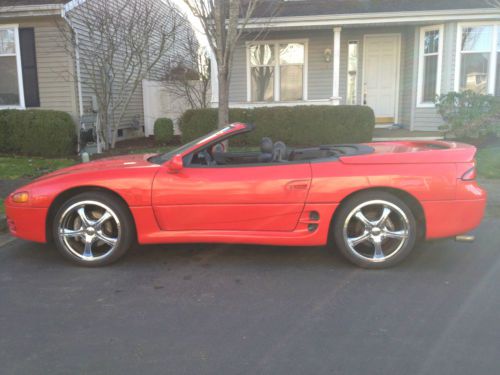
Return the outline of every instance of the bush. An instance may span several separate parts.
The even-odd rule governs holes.
[[[65,112],[48,110],[2,110],[0,113],[0,153],[6,153],[21,154],[33,156],[56,157],[74,154],[76,150],[76,135],[75,124],[69,114]]]
[[[229,115],[230,123],[237,122],[252,123],[257,127],[254,131],[244,136],[235,138],[233,145],[257,145],[262,137],[268,136],[275,140],[281,140],[290,145],[297,146],[306,146],[326,144],[357,143],[371,141],[375,122],[374,112],[368,107],[364,106],[296,106],[294,107],[267,107],[251,109],[243,109],[239,108],[231,109]],[[181,118],[182,141],[187,142],[203,135],[217,128],[217,109],[199,109],[186,111]]]
[[[158,118],[155,122],[154,127],[154,131],[155,141],[161,144],[167,144],[172,142],[174,136],[174,132],[173,123],[171,119],[167,118]]]
[[[436,105],[439,113],[442,117],[446,124],[439,128],[445,132],[453,132],[456,137],[461,138],[477,138],[491,134],[496,134],[500,133],[500,103],[499,99],[490,95],[483,95],[469,90],[462,92],[451,92],[440,96],[437,101]]]

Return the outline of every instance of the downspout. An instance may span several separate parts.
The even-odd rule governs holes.
[[[80,118],[83,114],[83,107],[82,90],[81,77],[80,58],[80,54],[78,46],[79,46],[79,38],[78,33],[76,29],[73,25],[71,21],[67,16],[65,6],[61,10],[61,16],[66,22],[74,34],[75,36],[75,54],[76,72],[77,86],[78,96],[79,108],[79,112]]]

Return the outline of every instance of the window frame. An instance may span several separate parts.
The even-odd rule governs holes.
[[[6,56],[12,57],[15,56],[16,58],[16,63],[18,82],[19,101],[19,105],[0,105],[0,109],[25,109],[24,87],[23,80],[22,67],[20,46],[19,37],[19,24],[7,24],[3,25],[0,25],[0,30],[14,30],[15,48],[15,54],[8,54],[0,55],[0,58]]]
[[[438,55],[436,82],[436,96],[441,95],[443,60],[444,40],[444,27],[443,23],[438,25],[434,25],[422,27],[420,29],[419,51],[417,89],[417,108],[435,108],[435,102],[424,101],[424,90],[423,86],[424,82],[424,76],[425,58],[428,56],[435,56],[437,53],[425,54],[425,33],[431,31],[439,31],[439,39],[437,57]]]
[[[290,103],[308,101],[308,45],[309,39],[305,39],[289,39],[248,41],[245,43],[246,55],[247,93],[247,103]],[[280,83],[281,76],[280,53],[280,44],[287,44],[289,43],[299,43],[304,45],[303,81],[302,100],[281,101],[281,87]],[[273,66],[275,72],[273,85],[274,83],[273,100],[271,101],[252,101],[251,94],[252,93],[251,86],[251,69],[252,67],[250,59],[250,47],[256,45],[265,45],[267,44],[273,46],[275,55],[275,61]],[[300,64],[291,64],[295,66]]]
[[[500,48],[498,48],[498,34],[500,31],[500,22],[496,21],[487,22],[483,21],[484,22],[463,22],[457,24],[457,32],[455,64],[454,91],[459,92],[460,90],[460,80],[462,64],[462,54],[489,53],[490,57],[488,69],[488,85],[487,94],[491,95],[495,95],[497,68],[497,57],[500,52]],[[462,36],[464,28],[483,27],[488,27],[488,26],[492,27],[492,37],[490,49],[489,51],[462,51]]]
[[[354,104],[347,104],[349,105],[359,105],[360,101],[360,92],[359,88],[360,76],[360,57],[361,45],[360,40],[356,39],[352,40],[348,40],[347,45],[347,60],[346,65],[347,69],[346,82],[346,97],[345,99],[347,103],[349,96],[349,47],[352,43],[357,45],[357,50],[358,56],[357,54],[356,69],[356,80],[354,88],[355,92],[354,93]]]

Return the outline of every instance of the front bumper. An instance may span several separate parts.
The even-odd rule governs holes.
[[[19,238],[31,241],[44,243],[47,242],[46,229],[46,220],[48,208],[42,208],[26,207],[9,203],[6,203],[6,209],[7,223],[11,234]]]

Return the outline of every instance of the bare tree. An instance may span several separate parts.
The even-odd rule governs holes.
[[[192,13],[199,21],[208,41],[209,45],[213,52],[217,65],[218,91],[219,102],[218,115],[218,126],[221,128],[227,125],[229,121],[229,92],[230,76],[234,53],[236,46],[257,8],[261,6],[267,8],[265,13],[267,17],[274,15],[277,10],[277,5],[280,1],[258,0],[183,0]]]
[[[131,1],[121,0],[110,1],[100,0],[88,0],[67,15],[68,21],[78,28],[78,34],[72,34],[62,31],[68,51],[74,54],[78,53],[81,72],[81,83],[95,95],[99,109],[100,135],[107,147],[115,148],[118,128],[123,121],[130,103],[140,84],[157,66],[161,58],[170,48],[174,42],[176,30],[176,20],[180,17],[173,5],[159,8],[159,2],[148,0],[135,0]],[[168,9],[166,13],[160,9]]]
[[[188,33],[187,37],[178,46],[178,52],[171,60],[167,66],[164,79],[170,93],[176,97],[185,100],[191,109],[206,108],[209,104],[210,70],[210,60],[208,54],[200,46],[193,33]]]

